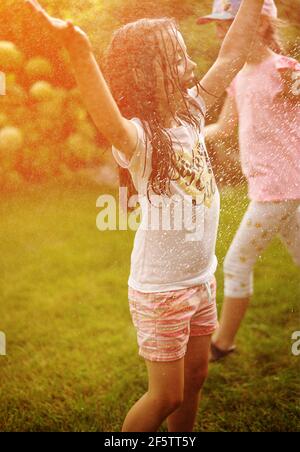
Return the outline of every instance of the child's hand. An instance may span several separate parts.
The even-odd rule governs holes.
[[[62,45],[66,46],[70,50],[91,50],[91,45],[88,37],[78,26],[74,26],[71,21],[65,21],[58,18],[51,17],[42,7],[37,0],[26,0],[25,3],[30,9],[32,14],[41,25],[46,27],[50,31],[61,41]]]

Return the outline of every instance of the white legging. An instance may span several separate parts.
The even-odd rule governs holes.
[[[300,266],[300,200],[290,200],[281,202],[251,202],[236,234],[224,261],[224,291],[226,297],[239,298],[246,298],[253,294],[253,268],[257,260],[274,236],[278,234],[288,249],[297,265]]]

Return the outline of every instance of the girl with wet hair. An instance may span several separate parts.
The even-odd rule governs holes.
[[[284,56],[284,49],[279,36],[279,30],[282,23],[277,17],[277,8],[272,0],[266,0],[263,9],[254,45],[245,66],[230,85],[227,98],[218,122],[206,127],[206,139],[215,147],[234,133],[238,125],[242,168],[248,182],[250,203],[239,228],[224,260],[224,287],[225,296],[221,316],[220,327],[213,337],[211,348],[211,360],[216,361],[223,358],[235,350],[235,338],[248,307],[254,291],[253,270],[255,264],[273,238],[278,234],[289,251],[296,265],[300,266],[300,132],[299,128],[300,116],[300,64],[292,58]],[[233,21],[219,16],[216,23],[218,37],[223,40]],[[235,0],[236,11],[241,0]]]
[[[178,73],[178,68],[172,60],[176,45],[183,52],[182,44],[178,39],[179,28],[175,20],[167,18],[159,19],[142,19],[124,26],[115,32],[107,53],[106,62],[104,72],[112,93],[123,115],[127,118],[136,117],[140,119],[147,138],[146,144],[151,142],[152,152],[152,171],[149,178],[148,189],[152,188],[153,193],[161,195],[170,193],[170,184],[172,175],[176,169],[176,154],[174,150],[170,133],[166,128],[162,129],[164,119],[161,114],[160,107],[161,98],[157,94],[157,76],[153,63],[159,54],[157,69],[163,73],[162,88],[166,103],[175,121],[176,121],[176,104],[174,96],[175,91],[181,100],[181,110],[178,115],[196,129],[200,130],[199,116],[191,108],[191,102],[200,115],[205,116],[200,106],[188,96],[187,89],[190,84],[198,88],[198,96],[202,87],[195,77],[183,83]],[[120,185],[128,187],[128,199],[136,192],[132,179],[128,170],[119,166]]]
[[[58,37],[69,52],[77,81],[88,110],[98,128],[111,144],[114,158],[131,179],[142,209],[142,220],[135,237],[128,287],[129,304],[133,322],[136,327],[140,354],[145,360],[148,372],[148,390],[128,412],[122,431],[157,431],[165,419],[170,432],[192,431],[198,410],[201,390],[207,375],[211,335],[217,327],[216,288],[215,272],[217,265],[215,249],[219,216],[219,195],[205,145],[203,133],[205,113],[222,94],[245,63],[264,0],[244,0],[215,63],[199,84],[194,73],[196,66],[188,54],[184,40],[175,21],[171,19],[142,19],[124,26],[114,34],[108,53],[105,67],[106,81],[94,58],[89,40],[82,30],[70,23],[50,17],[35,0],[28,0],[32,14]]]

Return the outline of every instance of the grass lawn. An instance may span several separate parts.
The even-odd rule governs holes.
[[[5,332],[7,340],[7,356],[0,356],[0,431],[119,431],[128,408],[143,394],[147,387],[146,372],[143,360],[138,357],[135,331],[132,325],[127,303],[127,283],[134,232],[99,232],[96,227],[96,198],[106,190],[93,185],[68,189],[57,187],[44,187],[0,199],[0,331]],[[275,239],[255,267],[255,294],[251,308],[238,338],[239,352],[223,363],[212,365],[195,431],[300,431],[300,358],[291,354],[292,333],[299,329],[300,273],[279,240]],[[220,230],[217,251],[220,265],[217,273],[219,309],[222,301],[222,264],[225,253],[247,205],[245,189],[227,189],[222,192],[222,206]]]

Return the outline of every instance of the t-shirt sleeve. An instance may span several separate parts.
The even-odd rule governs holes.
[[[296,60],[292,58],[284,56],[280,56],[280,57],[276,59],[275,66],[280,78],[280,82],[278,86],[279,93],[282,89],[282,85],[288,83],[289,89],[293,85],[292,89],[294,94],[299,95],[300,79],[300,63]]]
[[[300,71],[300,63],[296,60],[292,58],[284,56],[280,56],[276,61],[276,69],[279,70],[289,70]]]
[[[130,159],[126,156],[124,152],[112,146],[112,154],[119,166],[123,168],[128,169],[132,177],[134,183],[137,189],[142,179],[147,176],[146,175],[149,170],[151,145],[146,146],[146,135],[140,120],[136,118],[129,120],[136,126],[137,132],[137,142],[136,147]]]

